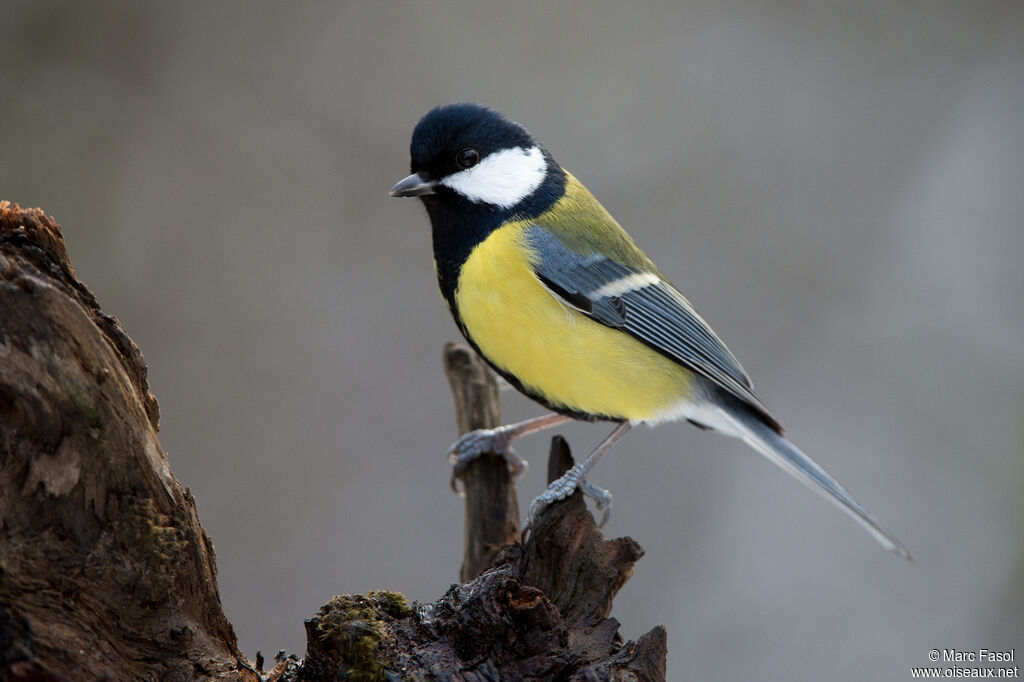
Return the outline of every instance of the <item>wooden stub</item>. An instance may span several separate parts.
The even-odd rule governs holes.
[[[630,537],[606,539],[586,506],[582,493],[578,490],[565,500],[551,505],[544,512],[526,541],[523,580],[541,590],[557,607],[568,623],[589,626],[609,616],[614,596],[632,575],[634,564],[645,554],[639,544]],[[572,466],[573,461],[568,444],[562,436],[554,436],[551,445],[548,474],[552,480],[559,477]]]
[[[510,474],[507,461],[500,455],[489,452],[469,464],[462,479],[465,493],[464,553],[460,574],[460,582],[468,582],[492,566],[502,548],[516,542],[519,537],[519,512],[515,484]],[[500,402],[497,384],[494,374],[472,349],[464,344],[448,341],[443,352],[444,367],[453,393],[459,436],[471,430],[497,427],[500,423]]]
[[[571,453],[568,443],[562,436],[557,435],[552,438],[549,454],[547,470],[547,483],[550,484],[561,477],[571,469],[574,464],[574,460]]]
[[[644,553],[631,538],[605,540],[578,493],[547,507],[525,545],[509,545],[498,559],[499,564],[462,585],[453,585],[445,595],[432,603],[408,605],[400,594],[380,592],[334,598],[306,623],[308,650],[300,669],[277,682],[333,682],[338,679],[563,680],[570,682],[664,682],[666,676],[667,634],[660,625],[633,641],[623,641],[617,620],[608,616],[613,597],[632,572],[633,563]],[[573,463],[566,441],[557,436],[552,444],[551,473],[555,478]]]

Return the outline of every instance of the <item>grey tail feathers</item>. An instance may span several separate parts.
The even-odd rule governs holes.
[[[884,547],[908,560],[912,560],[910,553],[898,539],[880,525],[878,521],[829,474],[784,436],[749,411],[724,408],[724,412],[737,428],[737,435],[752,447],[826,499],[833,503],[849,515],[862,526]]]

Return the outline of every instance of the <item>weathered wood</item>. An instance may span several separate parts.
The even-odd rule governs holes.
[[[59,226],[42,212],[0,201],[0,679],[258,679],[243,664],[234,633],[220,607],[213,546],[200,523],[193,498],[173,476],[156,436],[159,416],[156,400],[149,391],[143,357],[115,318],[103,313],[87,288],[74,275]]]
[[[463,585],[453,586],[444,597],[430,604],[407,604],[400,594],[388,593],[336,597],[307,623],[308,653],[299,670],[280,679],[318,682],[338,679],[449,680],[481,682],[485,680],[656,681],[665,680],[667,644],[665,629],[659,625],[635,641],[622,641],[617,620],[607,617],[614,595],[630,575],[643,550],[630,538],[605,541],[578,491],[566,500],[548,506],[525,545],[507,546],[499,557],[499,564]],[[558,475],[573,464],[565,441],[557,436],[552,443],[552,461]]]
[[[634,564],[645,554],[639,544],[629,537],[606,540],[586,507],[582,493],[578,491],[541,517],[526,542],[526,563],[523,567],[523,579],[543,592],[558,608],[568,623],[588,625],[607,617],[610,613],[614,596],[631,576]],[[560,435],[552,439],[549,461],[549,482],[559,477],[574,465],[567,443]]]
[[[502,547],[512,544],[519,539],[519,511],[515,483],[506,460],[496,453],[486,453],[467,466],[462,478],[465,501],[464,542],[463,562],[460,571],[460,582],[467,582],[492,566]],[[443,356],[444,367],[453,394],[459,435],[478,429],[492,428],[500,424],[500,399],[495,375],[482,359],[467,345],[449,341],[445,346]]]

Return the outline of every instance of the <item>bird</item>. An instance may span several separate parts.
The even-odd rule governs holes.
[[[596,463],[632,426],[685,420],[703,429],[738,438],[846,512],[886,548],[909,560],[908,549],[823,469],[794,444],[754,392],[747,372],[708,324],[595,197],[522,126],[493,109],[477,103],[456,103],[433,108],[416,123],[410,143],[410,174],[392,187],[390,197],[418,197],[430,220],[435,267],[440,291],[459,330],[481,357],[511,385],[552,412],[547,415],[463,435],[449,450],[458,468],[486,451],[505,453],[515,470],[526,467],[509,446],[517,438],[573,420],[613,422],[613,431],[585,458],[552,484],[530,504],[529,523],[535,522],[544,508],[580,489],[606,510],[612,496],[586,479]]]

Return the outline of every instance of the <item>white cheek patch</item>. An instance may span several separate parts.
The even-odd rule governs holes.
[[[520,148],[507,149],[492,153],[480,161],[476,166],[453,174],[441,180],[441,183],[475,203],[485,202],[503,208],[510,208],[534,192],[543,182],[546,176],[546,162],[540,149],[535,146],[527,150]]]

